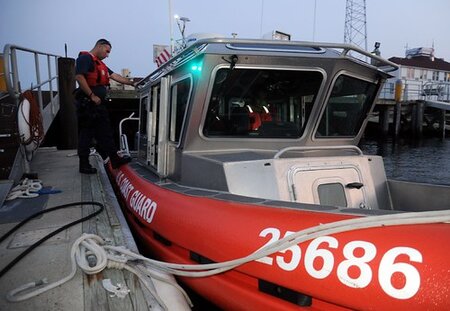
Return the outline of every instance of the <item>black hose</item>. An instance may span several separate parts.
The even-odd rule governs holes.
[[[102,203],[91,201],[85,202],[77,202],[61,205],[43,210],[36,213],[30,216],[15,226],[10,230],[2,236],[0,238],[0,243],[2,242],[15,231],[26,223],[30,220],[40,215],[57,210],[64,208],[75,206],[90,205],[95,205],[100,207],[97,211],[70,223],[67,224],[59,228],[45,236],[33,244],[24,251],[14,259],[6,266],[0,271],[0,278],[7,272],[17,263],[29,253],[38,246],[50,238],[62,231],[76,224],[80,223],[97,215],[104,210],[104,206]]]

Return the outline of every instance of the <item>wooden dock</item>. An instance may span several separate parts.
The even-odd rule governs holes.
[[[105,269],[100,273],[88,276],[78,269],[74,277],[70,281],[55,288],[23,302],[8,302],[5,297],[8,292],[26,283],[47,278],[49,283],[57,281],[69,274],[71,270],[70,251],[73,242],[84,233],[93,233],[99,235],[112,245],[123,245],[135,252],[137,249],[130,231],[123,218],[101,162],[97,161],[98,174],[86,175],[78,173],[78,158],[75,150],[56,150],[56,148],[43,148],[38,151],[32,163],[32,170],[37,173],[44,186],[49,186],[51,190],[60,190],[60,193],[41,195],[37,198],[13,200],[0,207],[0,235],[4,234],[22,219],[14,219],[7,221],[9,213],[26,199],[25,204],[31,208],[39,210],[73,202],[86,201],[96,201],[105,205],[104,211],[90,219],[65,230],[45,242],[26,256],[0,278],[0,310],[114,310],[163,310],[156,301],[141,284],[135,275],[123,270]],[[2,269],[29,246],[51,231],[91,213],[96,207],[89,205],[67,208],[45,214],[38,218],[32,220],[0,244],[0,269]],[[123,298],[114,297],[102,287],[102,279],[110,279],[113,284],[125,284],[131,292]]]
[[[392,136],[397,136],[399,131],[406,132],[413,137],[421,137],[424,131],[436,134],[444,139],[446,136],[446,130],[449,130],[450,110],[450,103],[441,101],[429,100],[412,100],[399,102],[397,106],[394,100],[378,100],[375,112],[369,121],[378,123],[378,127],[380,131],[385,137],[389,134],[390,123],[395,130]],[[397,119],[397,114],[396,110],[400,110],[400,114]],[[398,124],[396,127],[396,120]]]

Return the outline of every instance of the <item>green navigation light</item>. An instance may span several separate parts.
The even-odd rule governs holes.
[[[201,72],[202,70],[201,62],[200,64],[198,63],[196,63],[191,65],[191,70],[194,72]]]

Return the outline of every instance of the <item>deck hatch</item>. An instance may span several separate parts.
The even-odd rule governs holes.
[[[342,208],[368,208],[366,189],[363,186],[362,172],[358,166],[350,164],[321,162],[316,162],[305,163],[291,167],[287,174],[290,196],[291,201],[305,203],[336,206]],[[353,187],[346,187],[346,185],[356,185]]]

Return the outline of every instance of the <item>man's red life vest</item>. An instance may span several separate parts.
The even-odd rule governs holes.
[[[94,55],[88,52],[84,51],[80,52],[80,54],[81,55],[87,54],[90,55],[94,63],[95,69],[91,72],[85,73],[85,77],[89,86],[91,87],[95,86],[102,85],[104,86],[109,85],[109,74],[108,67],[99,59]]]

